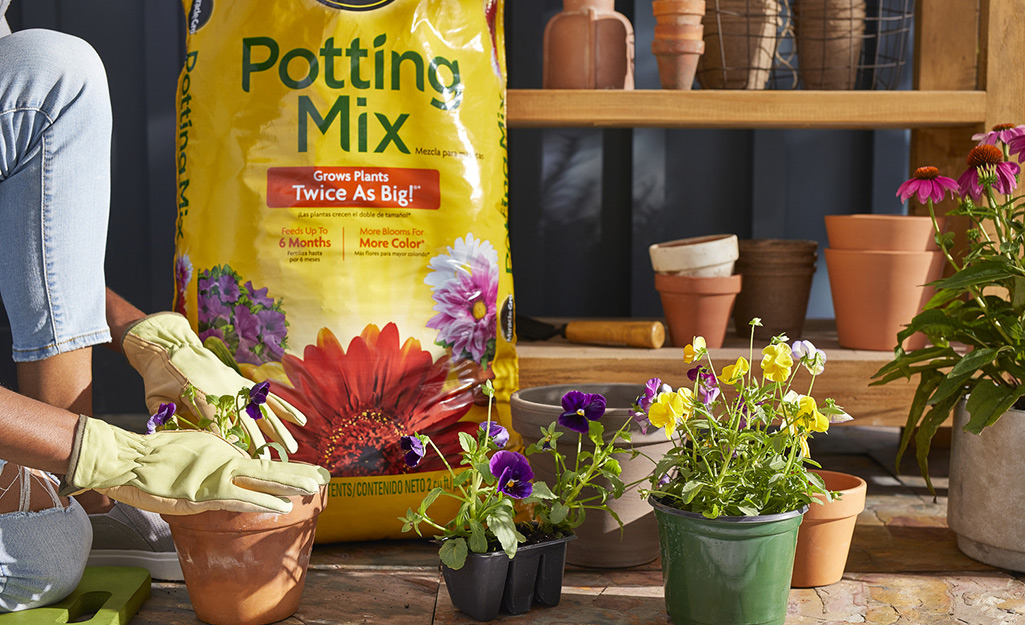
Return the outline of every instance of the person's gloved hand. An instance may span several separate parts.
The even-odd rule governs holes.
[[[62,483],[61,496],[69,496],[91,489],[134,507],[164,514],[189,514],[210,510],[287,513],[293,506],[285,497],[312,494],[331,479],[326,469],[309,464],[279,462],[250,458],[241,450],[211,432],[192,430],[165,431],[144,435],[128,432],[98,419],[81,416],[77,429],[68,472]]]
[[[131,365],[140,373],[144,381],[147,407],[151,413],[156,413],[162,403],[172,402],[187,415],[192,411],[191,402],[185,401],[182,394],[189,384],[196,388],[195,403],[204,418],[213,418],[215,409],[205,401],[206,395],[220,396],[237,394],[242,388],[254,384],[220,361],[215,354],[204,347],[185,317],[177,313],[165,312],[150,315],[137,322],[126,331],[122,343],[122,348]],[[251,438],[253,445],[252,452],[266,443],[264,435],[281,444],[291,453],[297,450],[297,442],[281,422],[282,418],[298,425],[305,425],[306,416],[278,396],[271,394],[260,408],[264,417],[256,421],[243,415],[241,420]]]

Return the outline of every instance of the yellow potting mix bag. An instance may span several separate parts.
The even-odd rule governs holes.
[[[446,484],[442,462],[430,451],[418,469],[407,469],[398,439],[415,432],[430,435],[450,459],[458,461],[458,433],[474,431],[487,412],[478,385],[493,377],[498,399],[507,399],[518,383],[513,330],[512,280],[508,236],[503,15],[502,0],[183,0],[188,26],[187,55],[178,85],[176,308],[187,316],[204,342],[255,381],[270,380],[271,390],[306,413],[307,426],[290,428],[301,447],[290,459],[318,464],[332,472],[329,504],[318,524],[318,541],[359,540],[400,536],[400,517],[434,486]],[[504,402],[496,419],[509,425]]]

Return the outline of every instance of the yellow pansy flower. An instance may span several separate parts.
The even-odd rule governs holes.
[[[774,382],[781,383],[786,381],[790,376],[793,363],[791,348],[783,342],[778,344],[766,346],[762,351],[763,357],[761,363],[764,377]]]
[[[693,343],[688,345],[684,348],[684,363],[692,363],[695,359],[699,358],[701,353],[706,349],[706,343],[704,338],[700,336],[697,336],[693,338]]]
[[[816,401],[813,397],[802,395],[798,400],[798,411],[797,416],[803,426],[808,429],[814,432],[827,432],[829,425],[829,420],[818,410]]]
[[[693,391],[688,388],[681,388],[674,392],[661,393],[652,403],[648,412],[648,420],[657,427],[664,428],[667,438],[671,438],[679,420],[688,418],[693,412]]]
[[[726,384],[733,384],[749,372],[750,368],[750,363],[743,357],[739,357],[734,365],[728,365],[723,368],[720,380]]]

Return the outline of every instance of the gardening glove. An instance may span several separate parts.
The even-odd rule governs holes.
[[[81,416],[75,434],[69,469],[62,482],[59,494],[69,496],[91,489],[137,508],[170,515],[192,514],[208,510],[285,513],[291,510],[293,504],[284,497],[313,494],[331,478],[324,468],[306,464],[253,459],[235,446],[211,432],[192,430],[163,431],[145,435],[128,432],[98,419]]]
[[[234,396],[244,387],[252,387],[253,383],[222,362],[214,353],[204,347],[184,316],[170,311],[147,316],[128,328],[122,341],[122,349],[130,363],[143,376],[147,407],[151,413],[156,413],[162,403],[172,402],[186,414],[193,411],[192,402],[184,401],[183,392],[190,384],[196,389],[195,403],[202,417],[213,419],[215,409],[205,401],[206,395],[220,396],[227,395]],[[297,451],[297,442],[281,422],[282,418],[298,425],[304,425],[307,419],[301,412],[276,395],[271,394],[260,408],[264,418],[254,420],[244,415],[241,420],[251,438],[252,444],[251,452],[263,446],[266,441],[264,435],[281,444],[289,453]],[[264,451],[263,457],[269,457],[269,453]]]

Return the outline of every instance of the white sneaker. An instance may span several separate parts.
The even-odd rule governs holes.
[[[93,542],[87,566],[134,566],[146,568],[153,579],[169,581],[183,581],[183,575],[167,523],[157,514],[141,510],[116,501],[109,512],[89,515],[93,531]]]

